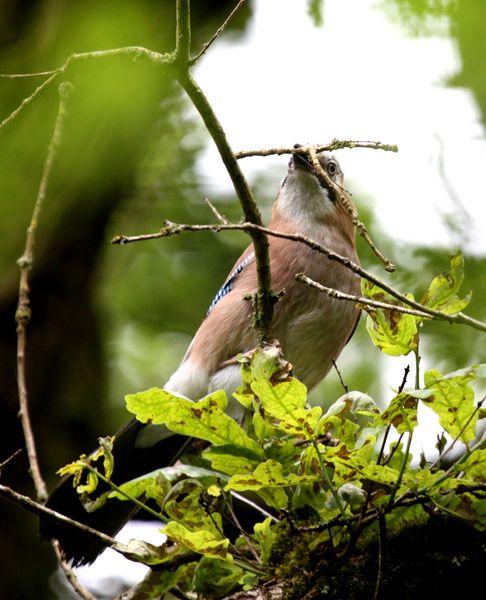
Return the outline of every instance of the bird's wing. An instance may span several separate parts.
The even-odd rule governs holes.
[[[207,312],[206,317],[210,314],[219,301],[229,293],[233,288],[238,277],[244,270],[249,265],[255,260],[255,255],[252,244],[246,248],[246,249],[236,262],[223,284],[215,296],[210,305]],[[192,353],[197,336],[198,330],[187,350],[181,364],[185,363]],[[202,326],[205,322],[204,320]]]
[[[245,268],[255,260],[255,254],[251,246],[242,255],[212,301],[207,312],[208,315],[220,300],[231,291],[238,276]]]

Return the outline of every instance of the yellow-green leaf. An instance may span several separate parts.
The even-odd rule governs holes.
[[[425,373],[424,378],[426,388],[432,392],[430,396],[421,400],[438,415],[442,426],[453,438],[458,437],[461,441],[466,442],[473,440],[475,436],[477,420],[477,413],[475,413],[474,392],[469,382],[476,378],[478,366],[443,375],[438,371],[430,370]]]
[[[227,560],[232,561],[232,556],[228,553],[229,539],[219,537],[213,532],[206,530],[191,531],[183,525],[174,521],[170,521],[163,529],[162,531],[169,539],[178,544],[194,551],[205,555],[217,557]]]
[[[258,397],[265,412],[280,422],[281,427],[286,433],[310,439],[314,436],[317,423],[322,413],[322,407],[306,408],[307,392],[305,385],[296,379],[293,378],[287,381],[273,385],[268,379],[260,379],[255,381],[250,385]]]
[[[471,293],[461,299],[457,294],[462,284],[464,277],[464,259],[461,252],[451,253],[450,262],[450,270],[441,273],[433,279],[427,291],[422,299],[421,303],[433,309],[438,310],[447,314],[453,314],[461,311],[469,304],[471,297]]]
[[[196,402],[175,396],[164,390],[153,388],[145,392],[132,395],[126,397],[128,410],[136,415],[138,420],[155,424],[165,424],[167,428],[174,432],[209,441],[214,445],[230,445],[247,449],[253,452],[256,457],[263,456],[263,450],[235,421],[224,412],[227,406],[227,400],[226,393],[222,390],[217,391]]]
[[[260,546],[261,552],[261,559],[263,564],[267,563],[271,557],[273,546],[277,537],[275,532],[272,528],[273,519],[269,517],[262,522],[254,524],[254,532],[256,540]]]
[[[432,395],[431,390],[412,390],[410,391],[402,392],[394,397],[385,411],[376,418],[376,423],[384,425],[393,425],[399,433],[405,433],[413,430],[417,424],[417,414],[418,398],[426,399]]]
[[[283,465],[274,460],[268,460],[257,466],[253,473],[246,475],[235,475],[231,477],[225,488],[226,491],[231,490],[239,491],[252,490],[258,491],[264,488],[284,488],[303,483],[311,483],[317,481],[320,476],[311,474],[301,475],[297,475],[293,473],[284,473]]]
[[[411,350],[416,351],[418,340],[417,317],[392,310],[375,309],[367,308],[368,315],[366,322],[366,328],[374,344],[386,354],[394,356],[407,355]]]

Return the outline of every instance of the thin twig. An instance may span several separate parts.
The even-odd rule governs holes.
[[[254,156],[265,157],[273,155],[296,154],[305,156],[308,155],[308,148],[311,147],[318,153],[325,151],[331,152],[337,150],[345,148],[357,148],[378,149],[393,152],[398,152],[398,147],[395,145],[386,144],[376,141],[363,141],[343,140],[333,139],[330,143],[326,144],[306,145],[299,148],[289,147],[279,147],[266,149],[243,151],[237,152],[235,155],[237,159],[241,159]]]
[[[332,363],[340,381],[341,385],[346,393],[350,392],[348,387],[344,382],[340,371],[335,361],[333,359]]]
[[[42,504],[33,500],[29,497],[19,493],[7,486],[0,484],[0,495],[16,504],[17,504],[39,516],[44,516],[63,524],[76,529],[81,533],[87,536],[95,539],[123,554],[118,547],[118,542],[113,538],[82,523],[68,517],[58,512],[53,510]]]
[[[35,238],[42,206],[46,196],[49,179],[52,168],[61,140],[66,111],[66,103],[71,87],[69,83],[65,82],[59,86],[60,97],[59,108],[52,137],[48,147],[47,154],[39,187],[30,223],[27,232],[25,248],[23,254],[17,261],[20,268],[20,278],[18,304],[15,317],[17,325],[17,375],[19,402],[20,408],[19,415],[21,420],[26,446],[29,463],[29,470],[35,485],[37,497],[41,502],[47,498],[46,486],[41,474],[36,451],[36,447],[29,413],[27,384],[26,379],[26,330],[31,317],[30,298],[29,275],[33,265]]]
[[[373,600],[378,600],[380,596],[383,582],[386,565],[387,545],[387,535],[386,518],[381,512],[378,517],[379,532],[378,551],[378,570],[376,583],[373,598]]]
[[[325,293],[329,296],[341,300],[345,300],[364,305],[382,309],[395,311],[406,314],[409,314],[423,318],[432,318],[431,316],[424,312],[392,304],[374,300],[366,297],[348,294],[325,286],[309,278],[303,273],[299,273],[294,276],[298,280]]]
[[[225,495],[227,494],[223,494],[223,499],[228,510],[234,522],[240,533],[246,541],[251,552],[258,563],[262,563],[261,558],[255,548],[250,538],[246,532],[242,527],[234,510],[232,506],[231,497],[229,502]]]
[[[228,224],[229,222],[226,217],[219,212],[216,207],[212,204],[208,198],[205,198],[205,202],[209,207],[216,218],[223,224]]]
[[[49,70],[40,72],[30,73],[11,73],[13,74],[5,73],[0,73],[0,78],[12,79],[27,78],[47,76],[51,75],[58,72],[58,69]]]
[[[343,520],[347,519],[346,518],[345,508],[335,488],[328,470],[324,463],[324,461],[317,441],[312,438],[312,444],[314,448],[319,461],[320,466],[322,475],[325,482],[329,489]]]
[[[14,453],[10,455],[7,459],[0,463],[0,473],[3,468],[15,458],[18,454],[22,452],[22,449],[17,449]]]
[[[16,118],[19,113],[27,106],[32,103],[43,90],[47,87],[60,75],[60,71],[55,71],[52,75],[41,84],[27,97],[23,99],[19,106],[6,117],[0,124],[0,130]]]
[[[201,49],[189,62],[191,66],[195,64],[205,53],[213,43],[220,35],[225,29],[228,24],[234,15],[245,1],[246,0],[239,0],[238,4],[234,8],[225,20],[209,40],[205,43]]]
[[[458,323],[466,325],[478,330],[486,332],[486,324],[461,313],[451,314],[443,313],[410,299],[407,295],[403,294],[392,287],[381,278],[364,269],[354,262],[307,237],[299,234],[293,234],[274,230],[248,222],[239,223],[194,225],[173,223],[166,220],[164,227],[158,232],[133,236],[117,235],[112,239],[112,243],[121,245],[154,239],[170,237],[186,231],[192,232],[201,231],[219,232],[229,230],[254,231],[260,231],[270,236],[303,243],[315,251],[321,253],[331,260],[339,263],[361,277],[376,285],[404,304],[413,308],[437,320],[442,320],[452,323]],[[396,305],[391,305],[396,309]]]
[[[383,458],[385,448],[388,436],[391,428],[391,424],[389,424],[386,429],[378,456],[377,460],[377,464],[380,465]],[[404,370],[403,378],[397,391],[398,396],[403,390],[406,384],[410,370],[410,365],[407,365]],[[401,439],[399,439],[396,446],[397,447]],[[389,461],[391,457],[388,457],[387,462]]]
[[[64,559],[62,553],[60,545],[58,541],[54,539],[55,540],[50,541],[59,564],[62,569],[72,588],[77,592],[79,596],[85,600],[96,600],[96,597],[83,586],[80,583],[73,569]]]
[[[150,507],[139,500],[135,497],[131,495],[115,484],[101,473],[97,469],[93,467],[89,463],[85,462],[83,466],[98,477],[114,491],[115,491],[123,496],[128,500],[134,503],[140,509],[144,510],[153,517],[158,520],[164,520],[161,514],[158,513]]]
[[[326,187],[334,192],[340,204],[346,212],[350,215],[358,233],[366,242],[377,257],[383,264],[386,270],[390,272],[395,271],[395,266],[381,252],[376,246],[372,240],[365,226],[360,220],[356,209],[345,190],[338,186],[322,167],[319,161],[315,147],[308,147],[308,155],[313,166],[317,177]]]
[[[170,66],[173,59],[173,54],[163,54],[138,46],[128,46],[119,48],[96,51],[71,54],[59,68],[53,70],[36,73],[22,74],[0,74],[1,77],[12,78],[41,76],[47,74],[51,75],[42,83],[27,97],[23,99],[19,106],[0,123],[0,130],[17,117],[20,112],[37,98],[43,90],[68,69],[73,62],[86,59],[111,57],[125,55],[131,56],[135,59],[142,57],[147,59],[158,66]]]
[[[401,433],[398,438],[394,444],[392,449],[389,454],[386,458],[382,460],[382,466],[385,466],[389,464],[395,454],[398,450],[405,434]]]
[[[235,498],[251,507],[255,510],[260,513],[267,518],[269,518],[275,522],[278,522],[278,519],[273,515],[255,502],[248,498],[236,492],[231,490],[230,495]]]
[[[37,499],[42,502],[47,499],[47,490],[41,472],[37,456],[35,441],[29,413],[28,392],[26,374],[26,358],[27,326],[31,317],[29,275],[33,265],[35,241],[35,237],[42,208],[47,192],[51,170],[61,142],[66,112],[66,103],[72,87],[70,83],[64,81],[59,87],[60,100],[58,112],[51,140],[49,144],[39,187],[30,223],[27,231],[26,242],[23,255],[17,261],[20,268],[20,276],[18,306],[15,317],[17,325],[17,375],[19,402],[20,409],[19,414],[22,425],[29,463],[29,471],[34,483]],[[57,540],[52,540],[52,545],[60,566],[74,589],[84,600],[94,600],[94,596],[80,584],[74,572],[63,558]],[[15,496],[12,490],[11,498]]]
[[[388,512],[392,510],[394,503],[395,498],[401,484],[405,471],[408,460],[413,434],[413,430],[409,427],[409,435],[402,462],[397,480],[393,486],[387,506],[386,511]],[[404,415],[405,420],[407,415]]]

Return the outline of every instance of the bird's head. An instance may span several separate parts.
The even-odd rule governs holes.
[[[341,222],[347,229],[350,224],[349,216],[339,203],[335,191],[319,179],[311,162],[307,155],[295,153],[289,161],[288,172],[281,186],[274,209],[279,218],[287,220],[303,230],[332,222]],[[331,153],[321,152],[318,156],[319,163],[334,183],[344,191],[344,182],[343,173],[337,160]],[[295,144],[294,148],[301,148],[300,144]]]

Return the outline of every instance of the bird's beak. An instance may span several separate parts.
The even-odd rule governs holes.
[[[302,154],[294,153],[292,157],[291,161],[296,168],[305,170],[309,172],[313,173],[314,169],[308,157]],[[296,149],[303,147],[301,144],[295,144],[294,147]]]

